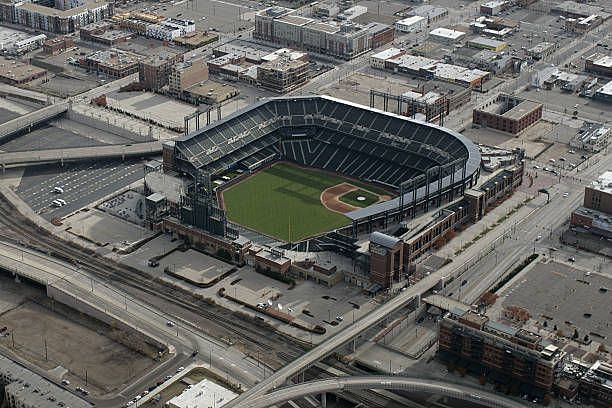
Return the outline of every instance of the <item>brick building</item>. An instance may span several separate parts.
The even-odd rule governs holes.
[[[166,47],[161,47],[152,51],[150,56],[144,59],[140,60],[138,65],[139,79],[140,84],[145,88],[151,90],[156,91],[168,84],[170,72],[177,63],[182,62],[183,54],[170,49]]]
[[[61,53],[65,51],[70,48],[74,47],[74,41],[72,37],[60,36],[62,37],[57,37],[53,39],[46,40],[43,44],[43,53],[50,55],[56,55]]]
[[[389,288],[393,282],[399,281],[403,270],[404,249],[404,245],[401,239],[378,232],[373,232],[370,236],[370,243],[369,247],[370,259],[370,278],[372,283],[380,285],[381,288]]]
[[[491,321],[488,317],[471,311],[455,310],[441,320],[439,327],[439,351],[440,357],[450,363],[468,370],[473,374],[486,377],[487,381],[508,384],[510,389],[542,396],[551,392],[556,378],[561,371],[566,354],[551,343],[544,340],[540,335],[521,329]]]
[[[473,123],[479,125],[496,129],[516,135],[537,122],[542,118],[543,106],[541,103],[531,101],[505,94],[500,94],[496,100],[487,105],[473,111]]]

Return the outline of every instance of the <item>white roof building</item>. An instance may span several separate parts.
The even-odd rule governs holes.
[[[194,385],[191,385],[179,395],[171,399],[168,403],[169,408],[220,408],[236,397],[237,394],[209,380],[205,379]]]
[[[403,32],[409,32],[418,30],[424,27],[427,23],[425,18],[421,16],[411,16],[398,21],[395,24],[396,29]]]
[[[466,33],[461,31],[440,27],[442,28],[437,28],[431,31],[430,31],[429,35],[435,39],[444,42],[455,42],[464,37]]]

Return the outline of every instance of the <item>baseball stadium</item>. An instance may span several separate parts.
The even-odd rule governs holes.
[[[164,151],[164,165],[194,180],[192,191],[188,192],[182,217],[187,223],[224,236],[238,236],[239,231],[252,231],[282,242],[295,243],[310,241],[311,249],[330,240],[336,241],[381,229],[454,200],[475,184],[479,176],[480,156],[477,146],[462,135],[449,129],[327,96],[303,96],[265,99],[175,141],[170,152]]]

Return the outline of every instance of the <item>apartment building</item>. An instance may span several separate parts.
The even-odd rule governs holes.
[[[493,321],[486,316],[471,311],[455,310],[441,320],[439,326],[439,354],[442,359],[469,370],[474,374],[486,377],[488,381],[514,384],[518,389],[542,396],[552,391],[554,381],[561,372],[566,354],[551,342],[537,334]]]

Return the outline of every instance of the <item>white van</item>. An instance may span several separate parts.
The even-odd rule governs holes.
[[[60,201],[58,200],[53,200],[51,204],[54,207],[61,207],[62,205]]]
[[[61,199],[57,199],[57,200],[61,205],[62,206],[66,205],[68,203],[65,200]]]

